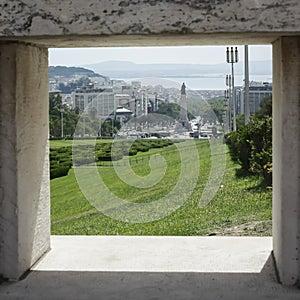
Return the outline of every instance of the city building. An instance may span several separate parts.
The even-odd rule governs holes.
[[[135,101],[134,100],[129,94],[116,94],[114,95],[115,99],[116,106],[121,106],[125,108],[132,109],[134,108],[134,104],[131,103]]]
[[[108,88],[104,89],[92,89],[82,88],[84,89],[79,89],[72,93],[72,96],[74,108],[78,108],[81,113],[85,112],[88,113],[91,109],[96,110],[96,116],[98,117],[105,118],[109,116],[109,115],[113,113],[116,107],[115,100],[115,95],[112,90],[113,89]]]
[[[260,104],[263,99],[272,97],[272,83],[266,82],[261,82],[251,81],[249,87],[249,98],[250,110],[250,114],[253,114],[260,109]],[[244,106],[245,92],[244,87],[235,87],[236,99],[236,114],[244,114]]]

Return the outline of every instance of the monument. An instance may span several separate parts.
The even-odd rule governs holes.
[[[183,128],[181,129],[186,129],[187,131],[191,130],[189,120],[188,121],[187,106],[186,89],[185,83],[183,83],[181,87],[181,91],[180,106],[180,111],[179,122]]]

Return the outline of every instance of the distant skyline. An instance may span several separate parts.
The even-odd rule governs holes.
[[[112,47],[90,48],[53,48],[49,50],[49,65],[54,66],[60,65],[67,66],[85,66],[91,64],[108,61],[128,61],[139,64],[171,63],[190,64],[216,64],[225,63],[225,57],[226,45],[224,46],[195,46],[173,47]],[[272,60],[272,45],[251,45],[249,48],[249,60],[253,61]],[[239,60],[244,61],[244,46],[238,46],[239,54]]]

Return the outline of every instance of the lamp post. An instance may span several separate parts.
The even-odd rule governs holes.
[[[85,119],[85,115],[84,114],[82,115],[83,119],[83,138],[85,135],[85,126],[86,120]]]
[[[234,87],[234,63],[237,63],[238,61],[238,51],[236,46],[234,51],[234,49],[232,46],[229,51],[229,47],[227,47],[226,54],[226,61],[231,64],[232,86],[232,101],[233,119],[233,130],[236,131],[236,97]]]
[[[137,129],[136,120],[138,113],[138,99],[136,98],[133,100],[135,101],[135,105],[134,110],[135,110],[134,115],[134,127],[135,131]]]
[[[229,112],[230,114],[229,105],[229,91],[227,88],[224,92],[224,129],[225,133],[227,133],[231,130],[229,130],[230,127],[229,122],[230,124],[229,117]]]
[[[231,90],[232,86],[232,76],[230,75],[226,75],[226,86],[229,88],[226,91],[226,97],[228,101],[228,131],[229,133],[232,129],[232,116],[231,112],[232,108],[232,94]]]
[[[99,118],[99,127],[98,136],[101,137],[102,135],[102,124],[101,115]]]
[[[244,53],[245,59],[244,57],[245,63],[245,68],[244,66],[245,72],[245,81],[244,98],[244,102],[245,108],[244,106],[245,121],[245,125],[249,123],[250,121],[250,113],[249,94],[249,60],[248,49],[248,45],[245,45],[244,48]]]
[[[64,109],[62,105],[60,109],[61,117],[61,138],[65,137],[64,136],[64,130],[63,117]]]
[[[110,135],[112,138],[113,134],[113,130],[114,126],[113,115],[111,118],[111,131]]]

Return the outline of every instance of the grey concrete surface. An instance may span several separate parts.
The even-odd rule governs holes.
[[[280,0],[275,2],[271,0],[234,0],[204,1],[192,0],[188,1],[180,0],[173,1],[143,0],[130,1],[126,0],[74,0],[68,1],[36,0],[15,0],[7,1],[1,0],[0,5],[0,40],[15,39],[51,47],[107,46],[168,45],[220,44],[237,43],[244,44],[251,43],[269,43],[275,40],[281,35],[295,35],[300,34],[300,6],[298,0]]]
[[[269,256],[272,249],[272,238],[250,237],[195,237],[123,236],[51,236],[51,251],[40,260],[32,269],[36,271],[119,271],[142,272],[222,272],[227,273],[236,272],[241,273],[246,272],[251,273],[260,272]]]
[[[300,173],[300,37],[291,38],[283,37],[276,42],[273,47],[273,83],[274,87],[273,94],[273,189],[273,220],[274,254],[281,281],[287,285],[300,284]]]
[[[18,282],[4,282],[0,287],[0,299],[101,299],[106,300],[115,299],[128,299],[132,300],[151,299],[177,300],[200,299],[288,299],[300,299],[300,290],[295,288],[285,288],[277,282],[271,251],[271,238],[239,237],[67,237],[52,237],[53,248],[33,269],[24,279]],[[239,267],[233,267],[228,261],[235,262]],[[197,256],[189,257],[194,252],[198,247]],[[193,260],[195,265],[192,273],[190,264]],[[98,260],[96,253],[103,258]],[[115,265],[112,261],[119,262]],[[159,268],[156,266],[159,260]]]
[[[236,32],[238,27],[238,32],[298,32],[300,25],[300,11],[299,2],[294,0],[275,1],[267,0],[222,0],[216,1],[204,0],[200,1],[196,0],[187,1],[183,0],[170,1],[144,0],[137,0],[131,1],[125,0],[73,0],[69,1],[29,0],[0,1],[1,18],[0,31],[0,36],[25,36],[58,35],[68,35],[72,34],[81,35],[142,34],[185,33]]]
[[[49,247],[49,186],[47,152],[48,109],[47,100],[47,50],[27,45],[31,43],[43,47],[118,46],[175,45],[233,44],[274,43],[274,89],[275,93],[274,142],[274,158],[276,162],[274,166],[274,254],[282,281],[286,285],[300,283],[299,152],[299,56],[300,10],[299,0],[234,0],[202,1],[136,0],[132,1],[114,0],[72,0],[68,1],[58,0],[14,0],[10,1],[0,0],[0,143],[1,147],[0,160],[0,274],[12,278],[16,278],[37,259]],[[28,278],[40,278],[41,271],[35,271]],[[230,279],[223,288],[230,290]],[[80,273],[85,278],[89,278],[89,273]],[[257,278],[259,284],[264,276]],[[237,289],[246,287],[244,283]],[[54,272],[59,280],[61,276]],[[32,287],[37,283],[31,282]]]
[[[50,196],[48,138],[48,53],[47,49],[14,43],[0,44],[0,167],[0,272],[3,276],[16,279],[34,264],[38,258],[49,249],[50,237]]]

